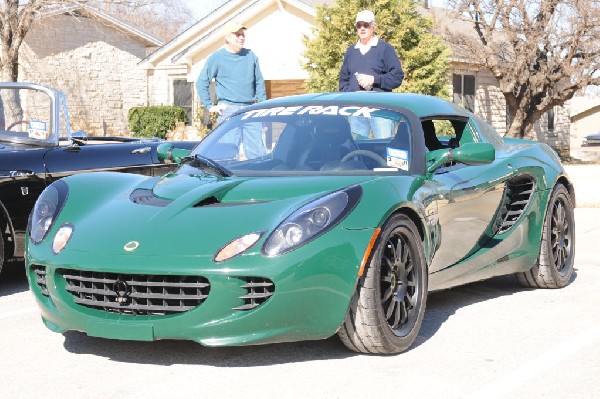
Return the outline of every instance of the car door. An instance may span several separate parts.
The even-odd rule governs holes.
[[[431,177],[437,189],[437,209],[440,228],[439,246],[436,252],[429,269],[431,273],[441,270],[454,264],[466,257],[478,249],[490,239],[488,228],[494,221],[497,211],[502,203],[504,188],[504,178],[500,170],[496,170],[490,165],[458,165],[453,167],[441,168]]]
[[[140,142],[126,142],[122,143],[75,145],[57,147],[47,152],[44,160],[48,180],[53,181],[59,178],[77,173],[93,171],[113,171],[152,175],[153,164],[157,162],[156,155],[156,143]]]
[[[498,210],[502,204],[505,184],[510,175],[502,161],[497,160],[490,164],[479,165],[451,164],[440,167],[430,176],[437,190],[437,214],[440,231],[437,250],[430,265],[430,273],[434,273],[451,266],[468,256],[484,245],[492,238],[490,226],[494,223]],[[454,126],[460,126],[460,131],[449,133],[461,140],[455,144],[480,141],[475,126],[469,123],[465,124],[458,121],[452,121]],[[437,132],[440,137],[440,142],[448,143],[448,132]]]

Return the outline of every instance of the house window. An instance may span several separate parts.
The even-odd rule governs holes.
[[[472,112],[474,112],[475,92],[475,75],[469,75],[453,74],[453,102],[462,106]]]
[[[554,108],[552,108],[547,111],[547,128],[549,132],[549,133],[553,133],[555,129],[555,113]]]
[[[173,82],[173,105],[181,107],[185,109],[187,116],[188,121],[186,125],[191,125],[192,121],[193,87],[193,83],[183,79],[174,79]]]
[[[514,118],[515,113],[516,115],[516,110],[510,107],[510,106],[507,101],[505,106],[506,112],[506,126],[507,130],[511,125]]]

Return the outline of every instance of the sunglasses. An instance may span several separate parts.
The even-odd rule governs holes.
[[[357,22],[355,26],[356,26],[356,30],[357,29],[365,28],[366,29],[370,27],[371,25],[371,23],[361,22]]]

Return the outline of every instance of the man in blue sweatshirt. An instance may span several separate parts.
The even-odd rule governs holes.
[[[211,54],[208,58],[196,82],[196,88],[202,105],[211,112],[217,112],[219,116],[216,123],[220,123],[232,114],[242,108],[253,103],[266,100],[266,92],[264,80],[259,65],[258,58],[251,50],[244,48],[246,27],[238,22],[233,21],[225,25],[225,46]],[[246,158],[250,159],[266,154],[262,136],[262,130],[260,124],[249,124],[244,129],[243,134],[237,134],[235,145],[242,144]],[[215,79],[217,104],[213,104],[209,92],[209,84]]]
[[[392,46],[375,35],[376,24],[374,13],[368,10],[362,10],[357,15],[355,24],[359,38],[356,44],[349,47],[345,54],[339,77],[339,90],[343,92],[359,91],[363,90],[370,91],[384,91],[389,92],[401,85],[404,75],[401,65],[395,50]],[[375,138],[381,138],[393,135],[389,121],[376,118],[369,120],[362,118],[351,118],[350,122],[353,133],[368,136],[370,128]]]

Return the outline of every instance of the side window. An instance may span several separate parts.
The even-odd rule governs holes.
[[[464,121],[460,120],[442,119],[434,119],[432,120],[423,120],[422,123],[426,146],[429,151],[433,151],[444,148],[455,148],[466,142],[470,142],[474,141],[472,131],[468,128],[468,124]]]
[[[480,134],[483,141],[488,142],[494,145],[497,149],[505,145],[502,138],[492,126],[487,123],[482,119],[476,116],[472,116],[469,125],[473,125],[471,128],[476,131]]]

